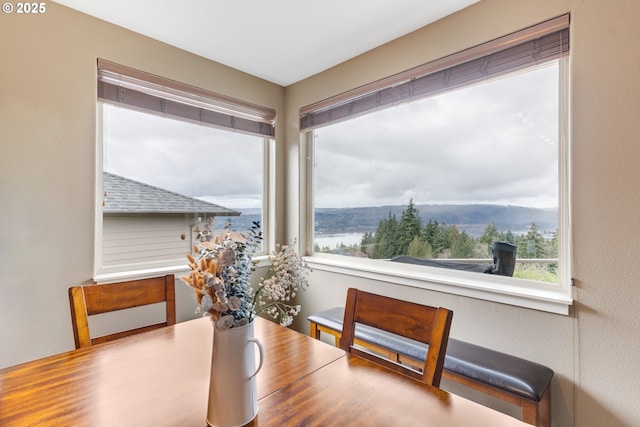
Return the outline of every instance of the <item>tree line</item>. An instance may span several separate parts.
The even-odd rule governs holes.
[[[388,259],[398,255],[406,255],[425,258],[492,258],[492,244],[497,241],[506,242],[517,245],[517,258],[557,258],[557,230],[550,239],[545,238],[538,230],[535,223],[531,224],[526,234],[515,234],[510,230],[505,232],[498,230],[493,222],[487,225],[482,235],[478,237],[472,237],[465,231],[460,231],[457,226],[431,220],[423,224],[418,211],[411,199],[399,219],[393,214],[389,213],[387,217],[379,222],[375,233],[365,233],[359,248],[371,258]]]
[[[386,218],[380,221],[375,232],[367,232],[363,236],[360,244],[348,247],[343,245],[336,249],[315,247],[316,252],[336,252],[348,255],[363,256],[380,259],[390,259],[399,255],[407,255],[420,258],[459,259],[477,258],[492,259],[492,246],[495,241],[507,242],[517,246],[517,259],[532,259],[557,258],[558,250],[557,229],[548,239],[539,231],[535,223],[531,223],[527,232],[516,234],[509,230],[505,231],[499,230],[493,222],[486,226],[482,235],[478,237],[471,236],[465,231],[460,231],[457,226],[431,219],[424,223],[411,199],[399,218],[390,212]],[[524,278],[546,282],[557,283],[557,263],[517,263],[514,277]]]

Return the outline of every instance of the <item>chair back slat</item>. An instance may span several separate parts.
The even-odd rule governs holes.
[[[435,318],[436,310],[431,307],[365,292],[359,292],[356,301],[356,309],[354,315],[355,322],[373,326],[401,336],[409,337],[425,343],[430,339]]]
[[[428,306],[416,303],[365,292],[351,287],[347,294],[342,335],[340,345],[344,350],[380,364],[388,368],[422,380],[431,385],[439,387],[444,366],[444,361],[453,312],[444,308]],[[364,324],[430,345],[422,372],[418,372],[408,367],[389,360],[379,355],[354,347],[356,323]]]
[[[84,290],[87,313],[89,316],[97,314],[147,305],[166,301],[166,295],[167,287],[165,277],[159,277],[148,279],[99,285],[90,285],[83,288]]]
[[[175,279],[173,274],[161,277],[106,284],[98,284],[82,286],[74,286],[69,289],[69,296],[75,344],[76,348],[87,347],[97,343],[109,341],[153,329],[176,323],[175,302]],[[166,321],[143,327],[92,338],[89,329],[88,317],[94,315],[153,304],[165,302],[165,311]]]

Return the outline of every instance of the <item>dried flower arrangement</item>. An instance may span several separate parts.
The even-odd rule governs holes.
[[[294,250],[295,240],[289,245],[278,246],[278,250],[269,256],[270,264],[266,275],[260,278],[256,289],[252,288],[250,281],[252,271],[256,270],[253,257],[262,240],[259,222],[254,222],[251,228],[244,234],[226,229],[218,236],[213,236],[213,220],[209,219],[203,229],[197,232],[198,245],[194,247],[194,255],[188,255],[190,274],[180,278],[194,289],[198,306],[197,311],[212,318],[217,328],[224,329],[245,325],[254,320],[257,315],[263,312],[276,319],[284,326],[289,326],[300,310],[300,306],[290,304],[299,289],[304,289],[309,285],[306,276],[310,270],[307,264]]]

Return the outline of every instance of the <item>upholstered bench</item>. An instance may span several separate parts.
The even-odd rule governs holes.
[[[522,408],[522,420],[526,423],[542,427],[550,427],[550,385],[554,372],[545,366],[520,358],[472,344],[449,338],[444,366],[443,377],[502,400],[518,406]],[[397,362],[410,365],[417,368],[423,364],[426,357],[427,348],[425,344],[364,325],[356,325],[355,344],[384,355]],[[343,324],[344,308],[336,307],[309,316],[310,335],[318,340],[322,332],[335,336],[335,345],[338,346]]]

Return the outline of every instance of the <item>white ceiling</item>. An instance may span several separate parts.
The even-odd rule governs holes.
[[[302,0],[61,0],[53,0],[69,7],[275,83],[286,86],[322,71],[475,3],[480,0],[322,0],[316,1]]]

